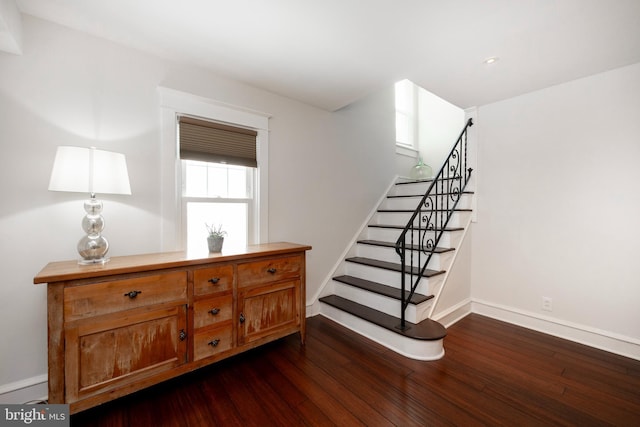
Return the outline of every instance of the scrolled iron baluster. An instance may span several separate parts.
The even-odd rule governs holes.
[[[453,188],[449,193],[449,197],[452,202],[455,203],[460,199],[461,193],[459,188]]]
[[[474,124],[471,118],[466,124],[444,163],[426,192],[418,206],[396,242],[395,250],[400,257],[403,268],[407,267],[408,275],[401,274],[402,301],[400,317],[401,321],[400,328],[405,329],[405,312],[410,300],[415,293],[421,277],[429,263],[452,213],[460,200],[473,169],[468,167],[467,160],[467,129]],[[407,249],[407,235],[408,231],[410,243],[409,250],[411,254],[410,265],[407,265],[406,253]],[[408,294],[405,297],[405,275],[410,279]],[[417,254],[418,264],[414,270],[414,250]],[[422,264],[421,256],[424,252],[427,260]],[[417,246],[413,243],[418,239]]]
[[[423,205],[425,209],[433,209],[434,203],[434,202],[431,197],[427,197],[424,201]]]

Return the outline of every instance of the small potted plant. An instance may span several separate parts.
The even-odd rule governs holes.
[[[205,223],[208,232],[208,236],[207,240],[208,242],[209,252],[221,252],[223,244],[224,238],[227,233],[222,230],[222,225],[220,224],[217,228],[213,225],[210,226],[209,224]]]

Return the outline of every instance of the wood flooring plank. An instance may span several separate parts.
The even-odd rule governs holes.
[[[452,348],[457,349],[461,352],[470,353],[475,353],[475,357],[466,361],[478,369],[487,371],[498,370],[502,373],[501,377],[524,385],[528,388],[534,388],[540,392],[551,393],[556,396],[560,395],[564,392],[565,386],[558,381],[558,376],[548,375],[541,371],[529,368],[525,361],[504,356],[499,349],[493,349],[460,341],[453,342],[451,339],[448,345]],[[497,376],[494,380],[501,380]]]
[[[603,425],[597,418],[591,416],[583,411],[576,410],[556,399],[536,393],[536,392],[525,388],[504,384],[494,383],[487,386],[484,392],[493,399],[500,401],[527,412],[530,415],[540,420],[533,423],[528,423],[524,425],[541,426],[565,426],[570,427]]]
[[[563,378],[571,379],[592,389],[633,402],[639,403],[637,408],[640,412],[640,380],[636,378],[634,381],[630,375],[622,375],[616,372],[604,373],[587,369],[580,367],[573,366],[566,368],[562,374]]]
[[[199,396],[201,400],[190,395],[193,400],[191,405],[186,407],[205,405],[208,408],[210,425],[238,426],[242,426],[242,419],[226,390],[222,385],[220,374],[223,370],[227,368],[228,363],[224,362],[220,365],[202,370],[204,381],[195,382],[193,389],[197,385],[200,392]]]
[[[300,369],[293,363],[280,354],[269,353],[266,356],[273,365],[291,380],[294,385],[307,395],[309,399],[325,413],[332,421],[338,425],[344,425],[363,426],[365,425],[356,417],[338,400],[327,391],[310,378]]]
[[[436,389],[441,396],[463,410],[485,421],[489,421],[491,425],[520,425],[536,421],[535,417],[519,409],[495,400],[486,395],[483,390],[479,390],[472,385],[451,375],[431,369],[425,369],[414,372],[410,378],[425,389]]]
[[[308,377],[314,381],[331,395],[337,395],[341,396],[340,402],[357,418],[365,425],[370,426],[385,426],[390,427],[393,425],[382,413],[378,412],[377,408],[371,405],[358,393],[353,393],[349,388],[347,383],[339,381],[335,376],[337,366],[330,362],[326,363],[328,358],[313,358],[306,354],[305,350],[296,350],[289,346],[283,354],[290,362],[294,364]],[[324,370],[323,367],[329,367],[328,371]],[[325,352],[323,356],[328,355]]]
[[[272,388],[271,384],[267,381],[263,381],[261,375],[254,369],[256,360],[254,359],[251,364],[244,364],[231,371],[237,375],[235,379],[241,381],[246,384],[248,390],[256,399],[270,421],[279,426],[298,425],[302,425],[303,421],[295,410],[295,406],[291,407],[287,400],[283,399],[276,389]],[[296,403],[292,402],[293,406]]]
[[[429,362],[408,359],[321,316],[308,319],[306,344],[301,346],[298,334],[290,336],[183,376],[73,415],[71,419],[73,427],[228,426],[465,426],[481,425],[496,426],[597,426],[601,425],[640,426],[640,362],[471,313],[449,328],[445,340],[445,355],[441,360]]]
[[[605,423],[617,426],[634,426],[636,427],[640,425],[640,411],[625,404],[615,404],[611,399],[602,399],[594,398],[593,394],[589,393],[585,393],[572,389],[568,389],[561,400],[575,408],[579,408],[602,423]]]
[[[371,411],[377,413],[395,425],[424,425],[427,419],[436,415],[422,408],[415,409],[419,405],[404,402],[407,398],[405,394],[389,386],[385,374],[379,371],[373,373],[361,364],[356,361],[347,365],[331,365],[331,361],[324,358],[325,354],[315,353],[307,355],[311,360],[324,369],[327,375],[331,375],[335,380],[345,385],[348,390],[369,404]]]
[[[220,386],[224,388],[242,420],[243,425],[259,427],[276,426],[278,425],[269,415],[255,395],[251,390],[246,383],[238,379],[238,375],[235,371],[236,366],[230,366],[228,370],[221,372],[220,379],[221,381]]]

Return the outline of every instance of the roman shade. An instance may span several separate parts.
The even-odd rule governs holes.
[[[256,143],[257,131],[185,116],[179,116],[179,150],[181,159],[202,161],[252,167],[257,167]]]

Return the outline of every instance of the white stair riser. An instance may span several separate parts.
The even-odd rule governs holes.
[[[390,195],[404,196],[407,195],[424,195],[431,185],[433,181],[425,181],[427,182],[412,183],[406,184],[394,185],[390,191]],[[451,180],[451,187],[460,180]],[[445,190],[449,184],[445,184]]]
[[[423,195],[429,188],[432,182],[427,182],[406,184],[394,185],[390,191],[391,195],[403,196],[408,195]]]
[[[399,255],[396,253],[395,248],[384,247],[365,244],[358,244],[356,254],[357,256],[375,259],[383,261],[394,262],[399,262]],[[429,264],[429,268],[436,270],[444,269],[448,269],[451,260],[453,256],[453,251],[442,253],[434,253]],[[413,259],[414,264],[418,262],[418,251],[408,251],[407,262],[411,261],[408,259],[409,254]],[[427,254],[421,253],[420,255],[420,259],[423,263],[429,255]]]
[[[394,271],[373,267],[351,262],[345,262],[345,274],[391,286],[399,289],[401,286],[401,273]],[[435,289],[440,283],[445,275],[441,274],[430,278],[424,277],[421,279],[416,292],[426,295],[431,294],[430,289]],[[405,283],[408,291],[411,282],[411,275],[405,274]]]
[[[381,209],[391,209],[414,210],[416,209],[421,200],[420,196],[415,197],[388,198],[383,201],[380,206]],[[457,206],[460,209],[470,209],[471,207],[472,194],[463,194]],[[446,202],[441,199],[446,196],[442,196],[438,202],[440,206],[445,206]]]
[[[363,236],[362,239],[377,240],[392,242],[396,242],[402,230],[374,227],[367,227]],[[460,242],[463,235],[462,230],[457,231],[444,231],[438,246],[449,248],[456,248]],[[418,242],[418,231],[413,231],[414,242]],[[406,236],[406,241],[408,245],[410,241],[410,232]]]
[[[392,298],[364,290],[360,288],[348,285],[338,281],[334,281],[335,290],[335,294],[342,297],[390,315],[399,319],[400,315],[401,303],[399,299]],[[426,318],[430,305],[430,299],[418,305],[409,304],[405,313],[405,319],[412,323],[418,323]]]
[[[335,308],[327,304],[321,303],[321,314],[350,329],[381,344],[390,349],[407,357],[418,360],[437,360],[444,357],[443,340],[424,341],[411,339],[385,329],[345,312]]]
[[[401,233],[401,229],[393,229],[374,227],[366,227],[362,236],[361,235],[361,239],[380,240],[380,241],[395,242],[399,237]]]
[[[381,225],[398,225],[405,226],[408,222],[413,214],[405,212],[377,212],[372,219],[371,223]],[[466,224],[467,218],[471,213],[469,212],[456,212],[458,211],[452,213],[447,226],[450,227],[458,227],[462,224]],[[445,221],[444,212],[437,214],[434,212],[430,217],[432,222],[437,221]],[[424,215],[415,217],[413,224],[417,227]]]
[[[462,229],[457,231],[443,232],[437,246],[447,248],[457,248],[464,234]],[[418,244],[419,241],[417,236],[417,232],[414,232],[414,239],[413,244]],[[411,245],[410,235],[407,235],[405,240],[407,245]]]

